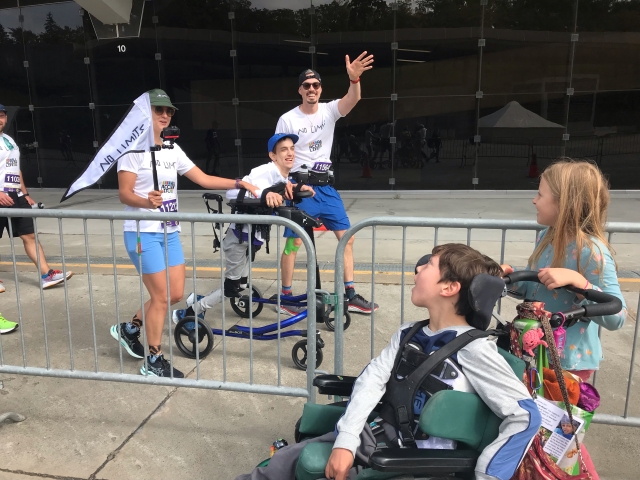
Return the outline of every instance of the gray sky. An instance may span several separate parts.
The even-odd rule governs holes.
[[[50,4],[26,7],[21,8],[24,16],[24,28],[38,34],[44,32],[44,23],[48,12],[52,13],[54,19],[59,26],[63,27],[68,26],[72,28],[76,28],[82,24],[81,18],[78,12],[80,8],[75,2],[66,2],[62,3]],[[11,28],[19,27],[18,16],[20,12],[18,8],[0,9],[0,22],[6,29]]]

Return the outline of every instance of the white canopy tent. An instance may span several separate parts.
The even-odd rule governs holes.
[[[553,144],[561,141],[565,129],[562,125],[551,122],[521,106],[517,101],[512,101],[492,114],[482,117],[478,121],[479,131],[482,143],[539,144]]]

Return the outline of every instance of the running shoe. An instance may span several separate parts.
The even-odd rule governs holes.
[[[120,343],[131,356],[138,359],[144,359],[144,346],[140,343],[139,338],[141,333],[139,328],[137,332],[131,334],[127,332],[126,323],[121,323],[112,326],[110,329],[110,334],[114,339],[118,340],[118,329],[120,332]]]
[[[18,328],[18,324],[7,320],[0,314],[0,334],[4,334],[9,333],[17,329]]]
[[[377,311],[379,307],[378,304],[374,304],[366,300],[359,294],[355,294],[354,297],[349,300],[348,305],[348,311],[351,312],[369,314],[373,311]]]
[[[294,316],[299,314],[305,311],[307,307],[305,306],[283,305],[281,303],[280,308],[280,313],[283,315],[289,315]],[[277,304],[276,306],[275,305],[277,311]]]
[[[183,309],[173,310],[172,315],[172,320],[175,325],[181,320],[186,317],[191,317],[195,316],[195,312],[190,305],[187,309]],[[205,317],[205,312],[203,311],[198,314],[198,318],[203,321]],[[194,328],[194,324],[192,323],[187,325],[187,328]]]
[[[4,293],[5,292],[5,288],[3,284],[2,280],[0,280],[0,293]]]
[[[205,297],[203,296],[205,295],[197,295],[194,292],[190,293],[186,300],[187,307],[192,307],[194,303],[201,301],[200,300]],[[195,302],[194,302],[194,298],[195,298]]]
[[[307,306],[302,306],[288,305],[280,304],[280,315],[289,315],[294,316],[299,314],[306,310]],[[268,299],[271,301],[276,302],[277,300],[275,293]],[[277,313],[278,306],[274,304],[274,309]],[[290,292],[286,296],[290,297],[293,296]],[[280,295],[285,295],[284,293]]]
[[[151,358],[147,356],[147,370],[144,363],[139,370],[141,374],[146,376],[167,377],[167,378],[171,376],[171,370],[173,370],[173,378],[184,378],[184,374],[175,368],[172,368],[171,363],[165,359],[162,354],[156,358],[155,362],[151,362]]]
[[[51,269],[46,275],[42,276],[41,280],[43,289],[47,289],[54,286],[64,282],[65,278],[63,272],[59,270],[55,270]],[[66,280],[70,279],[73,275],[73,272],[67,270]]]

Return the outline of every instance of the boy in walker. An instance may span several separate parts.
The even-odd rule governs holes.
[[[474,339],[446,361],[457,373],[449,385],[454,389],[477,394],[502,421],[498,437],[481,452],[475,468],[475,478],[479,480],[497,479],[507,480],[512,477],[540,426],[541,417],[537,407],[524,385],[498,351],[495,343],[486,337]],[[350,399],[344,414],[337,423],[335,431],[313,439],[285,447],[277,451],[266,467],[258,467],[250,474],[238,476],[235,480],[294,480],[297,461],[302,449],[309,442],[333,442],[333,448],[324,472],[327,479],[343,480],[354,478],[366,465],[369,457],[379,442],[367,419],[387,390],[387,386],[401,344],[407,344],[404,338],[412,327],[413,323],[403,325],[393,336],[380,355],[372,360],[355,381]],[[413,305],[429,309],[429,324],[421,328],[410,339],[410,346],[429,355],[462,334],[475,328],[486,331],[488,320],[479,321],[469,301],[469,289],[473,278],[482,273],[497,276],[503,275],[500,266],[488,257],[464,244],[448,244],[438,246],[417,262],[411,298]],[[416,448],[456,448],[455,441],[430,437],[427,441],[415,440]],[[389,423],[380,422],[384,428],[385,443],[405,446],[402,433]],[[425,394],[419,390],[413,405],[416,422],[426,401]],[[421,438],[417,424],[414,439]]]
[[[248,225],[231,224],[225,234],[222,245],[225,256],[225,276],[224,289],[217,289],[204,296],[191,293],[186,300],[187,308],[173,311],[172,316],[174,323],[178,323],[182,318],[195,315],[196,310],[199,317],[203,318],[206,311],[223,300],[223,296],[229,298],[240,296],[240,292],[246,288],[247,278],[249,274],[249,242],[253,242],[251,250],[253,256],[265,242],[259,225],[251,231]],[[287,192],[291,193],[289,178],[290,171],[293,166],[295,157],[295,144],[298,140],[298,136],[291,134],[276,133],[268,140],[268,150],[271,161],[254,169],[242,179],[261,189],[259,193],[266,206],[273,208],[281,206],[285,200],[281,194],[270,190],[274,186],[287,185]],[[226,198],[233,201],[243,194],[247,198],[257,198],[247,191],[243,193],[237,184],[238,188],[227,191]],[[310,186],[302,185],[300,191],[313,191]]]

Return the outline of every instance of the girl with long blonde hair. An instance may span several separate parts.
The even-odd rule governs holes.
[[[598,368],[603,357],[598,331],[598,325],[612,331],[622,327],[627,315],[627,309],[619,287],[616,264],[604,231],[609,200],[609,186],[601,171],[590,162],[567,159],[563,159],[548,167],[541,175],[538,193],[533,202],[537,211],[537,222],[547,227],[537,237],[535,249],[528,261],[528,270],[539,270],[539,278],[543,284],[527,282],[519,285],[518,290],[529,300],[544,302],[546,310],[553,311],[567,310],[572,305],[581,306],[589,301],[560,287],[571,286],[583,289],[596,289],[616,296],[622,300],[623,309],[615,315],[591,317],[589,323],[579,322],[567,329],[566,345],[561,355],[562,368],[570,371],[586,381]],[[510,265],[502,265],[506,274],[514,270]]]

